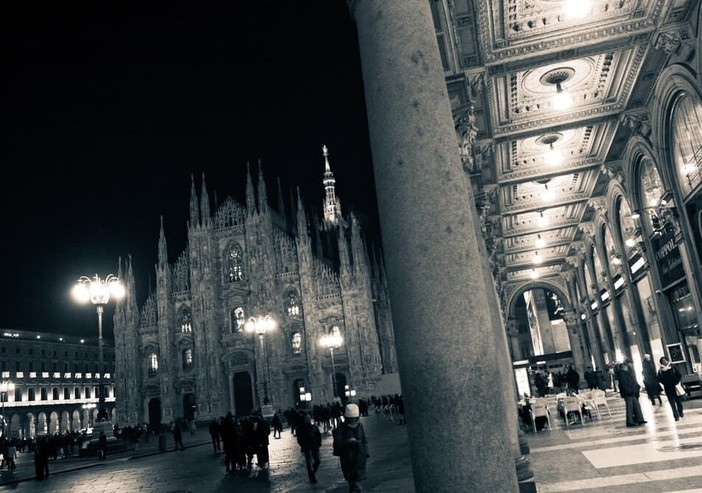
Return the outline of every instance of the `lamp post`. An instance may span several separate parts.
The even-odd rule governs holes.
[[[103,377],[104,369],[103,342],[102,319],[105,305],[109,302],[111,296],[118,300],[124,297],[125,293],[124,287],[120,280],[115,276],[110,273],[105,279],[101,279],[97,274],[91,278],[84,276],[80,277],[73,289],[73,295],[76,301],[83,303],[91,302],[96,307],[98,318],[99,366],[98,381],[98,389],[99,397],[97,421],[107,420],[107,411],[105,407],[105,401]]]
[[[6,437],[6,424],[5,407],[5,403],[7,400],[8,393],[14,390],[15,386],[11,381],[4,381],[0,383],[0,398],[2,401],[2,434],[3,438]]]
[[[274,318],[269,315],[257,317],[250,317],[245,324],[245,330],[250,333],[254,333],[259,337],[261,349],[261,355],[265,354],[266,362],[266,374],[264,374],[263,384],[264,388],[264,399],[263,404],[266,405],[270,404],[270,401],[268,393],[268,380],[270,372],[269,364],[267,354],[264,347],[264,337],[266,332],[274,330],[277,328],[277,323]]]
[[[330,351],[331,360],[332,382],[333,398],[336,397],[337,391],[335,372],[334,353],[334,349],[338,349],[343,343],[343,339],[337,326],[334,326],[330,332],[321,338],[321,345],[328,348]]]

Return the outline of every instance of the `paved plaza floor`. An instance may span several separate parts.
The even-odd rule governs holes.
[[[609,395],[611,418],[605,410],[601,418],[585,418],[583,423],[568,427],[555,411],[555,399],[551,399],[553,430],[525,433],[531,451],[528,457],[538,493],[582,492],[589,493],[702,493],[702,399],[687,401],[684,419],[676,422],[665,399],[662,406],[652,406],[643,394],[641,400],[646,425],[633,428],[626,428],[623,401],[617,395]],[[185,451],[173,452],[172,436],[168,435],[168,452],[160,453],[156,438],[126,452],[113,454],[102,462],[93,457],[50,460],[50,478],[42,481],[35,480],[32,454],[21,454],[15,475],[0,469],[0,492],[35,493],[117,493],[217,493],[221,492],[284,493],[312,492],[345,493],[348,488],[341,475],[337,458],[331,455],[331,433],[323,434],[322,461],[316,485],[308,482],[303,458],[294,436],[285,428],[281,439],[270,438],[270,470],[256,470],[255,477],[226,475],[223,453],[214,453],[206,428],[200,428],[194,436],[184,433]],[[412,425],[403,426],[385,417],[372,415],[362,419],[368,435],[370,456],[364,491],[378,493],[411,493],[415,492],[407,435]],[[469,485],[456,485],[455,493],[474,493]]]

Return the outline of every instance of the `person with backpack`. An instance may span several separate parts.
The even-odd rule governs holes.
[[[677,393],[676,388],[680,382],[682,377],[679,371],[671,365],[670,360],[664,356],[659,359],[661,366],[658,371],[658,380],[663,387],[668,400],[673,412],[674,417],[677,422],[684,415],[682,401],[682,396]]]

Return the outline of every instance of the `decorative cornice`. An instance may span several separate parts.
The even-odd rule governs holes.
[[[606,203],[607,205],[606,197],[602,196],[594,197],[589,199],[587,205],[595,210],[596,213],[604,216],[607,212]]]
[[[629,128],[634,132],[637,132],[646,138],[650,136],[652,129],[649,120],[650,114],[647,109],[643,111],[626,113],[621,118],[621,124]]]

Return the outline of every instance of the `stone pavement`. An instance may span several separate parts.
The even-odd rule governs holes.
[[[324,433],[321,454],[322,464],[317,474],[318,484],[308,483],[304,459],[295,438],[286,427],[280,439],[270,438],[270,467],[268,471],[255,470],[255,478],[225,475],[223,452],[215,454],[205,425],[193,435],[186,431],[182,437],[187,450],[174,452],[172,435],[167,434],[168,453],[160,453],[158,439],[152,436],[149,441],[125,452],[111,454],[105,461],[90,457],[50,460],[50,475],[48,480],[35,481],[33,455],[28,453],[20,454],[15,474],[0,469],[0,492],[13,491],[21,493],[74,492],[106,493],[110,492],[199,493],[240,491],[268,493],[325,492],[343,493],[349,489],[341,474],[337,458],[332,456],[331,433]],[[368,475],[364,484],[365,491],[382,493],[414,493],[406,426],[401,426],[382,416],[371,415],[362,419],[369,441]]]

